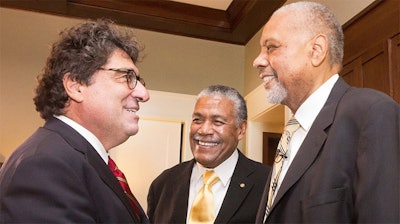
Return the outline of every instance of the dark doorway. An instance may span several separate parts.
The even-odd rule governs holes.
[[[280,137],[281,139],[281,134],[277,133],[273,133],[265,132],[263,134],[263,163],[272,167],[276,150],[279,143]]]

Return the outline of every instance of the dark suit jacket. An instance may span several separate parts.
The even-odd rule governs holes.
[[[239,159],[233,174],[230,185],[220,210],[216,218],[215,223],[254,223],[257,209],[270,168],[262,164],[249,159],[239,152]],[[148,214],[149,218],[152,223],[186,223],[190,180],[193,167],[195,163],[194,159],[191,160],[175,166],[165,171],[153,181],[150,187],[148,198]],[[245,186],[241,187],[244,182]]]
[[[0,170],[0,223],[20,222],[27,223],[50,223],[54,222],[65,223],[139,223],[134,217],[134,211],[117,180],[96,151],[79,133],[58,119],[53,118],[46,122],[45,126],[40,128],[18,148],[12,154]]]
[[[399,172],[400,146],[400,112],[399,105],[386,95],[371,89],[352,88],[339,78],[325,104],[314,122],[289,169],[278,192],[270,213],[267,219],[267,223],[341,223],[345,222],[352,223],[368,222],[375,223],[399,223],[399,203],[400,199],[399,190],[400,176]],[[269,184],[267,184],[257,215],[257,223],[261,223],[265,212]]]

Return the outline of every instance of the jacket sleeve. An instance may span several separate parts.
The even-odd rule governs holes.
[[[66,162],[56,158],[48,156],[41,155],[39,156],[34,156],[21,160],[8,183],[4,185],[2,190],[3,196],[1,203],[2,217],[6,223],[14,222],[33,223],[95,223],[95,209],[92,204],[89,193],[86,189],[83,177],[75,172],[71,165]]]
[[[392,101],[382,100],[371,105],[365,113],[365,118],[360,126],[361,132],[358,151],[357,152],[357,175],[355,179],[355,209],[357,222],[390,223],[399,223],[400,209],[399,205],[400,199],[399,189],[400,179],[399,167],[400,161],[400,109],[399,105]]]

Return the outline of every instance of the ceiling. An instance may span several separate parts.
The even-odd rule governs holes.
[[[283,5],[286,0],[176,0],[172,1],[164,0],[100,0],[96,1],[90,0],[0,0],[0,6],[4,7],[38,12],[69,17],[80,18],[110,18],[119,24],[135,28],[171,34],[241,45],[245,45],[262,27],[266,22],[274,10]]]
[[[232,0],[170,0],[173,1],[178,2],[195,5],[200,6],[223,10],[226,10],[232,2]]]

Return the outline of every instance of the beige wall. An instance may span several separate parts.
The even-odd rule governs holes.
[[[36,85],[35,79],[43,67],[52,43],[57,39],[59,31],[83,20],[81,20],[4,8],[0,8],[0,120],[0,154],[6,157],[43,122],[36,112],[32,101],[34,89]],[[136,35],[145,47],[144,53],[145,57],[142,62],[138,64],[141,74],[145,78],[148,88],[153,90],[189,94],[196,94],[203,88],[212,84],[223,84],[231,86],[243,92],[243,84],[244,46],[235,45],[184,37],[141,30],[135,30]]]
[[[0,161],[2,156],[6,157],[34,131],[39,126],[43,123],[36,112],[32,101],[34,88],[36,84],[35,78],[40,72],[44,64],[52,42],[57,39],[58,32],[65,28],[77,23],[81,20],[4,8],[0,8]],[[236,88],[245,95],[258,87],[261,83],[251,65],[259,50],[258,44],[260,33],[256,34],[246,46],[233,45],[142,30],[135,30],[138,37],[145,46],[146,57],[138,66],[147,83],[149,89],[153,90],[189,94],[196,94],[204,87],[213,84],[225,84]],[[339,20],[343,23],[370,4],[374,0],[319,0],[328,5],[337,13]]]

